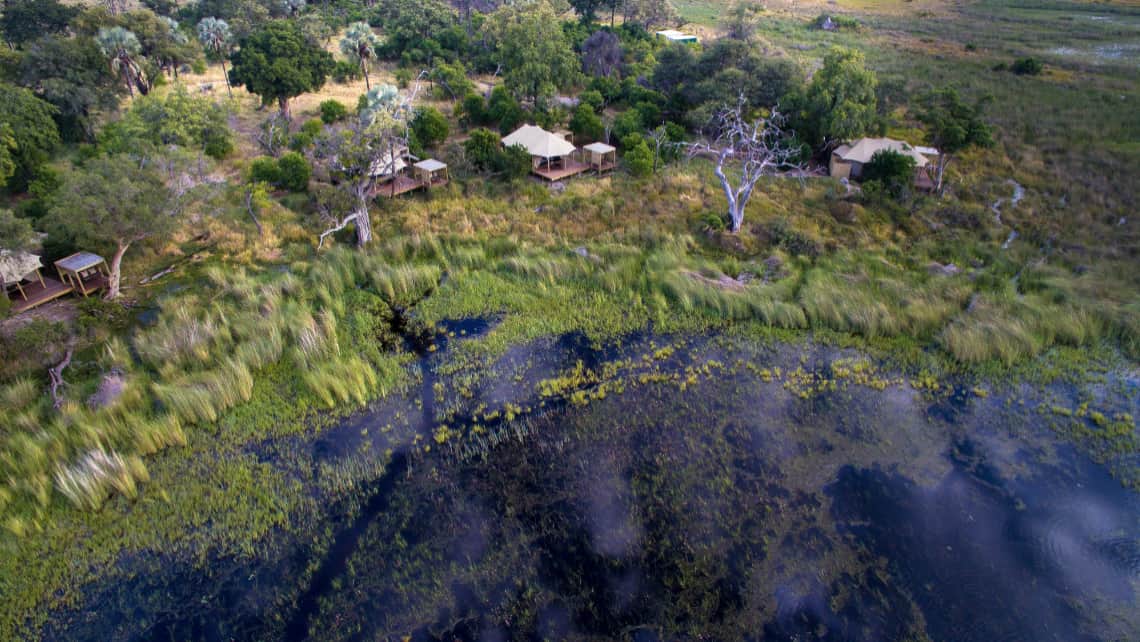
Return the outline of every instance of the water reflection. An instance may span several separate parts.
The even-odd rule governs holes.
[[[220,560],[207,579],[185,572],[146,580],[191,603],[202,593],[227,595],[186,617],[163,614],[163,599],[141,600],[139,585],[101,592],[100,609],[59,637],[112,632],[103,639],[374,639],[463,640],[561,639],[850,640],[1051,640],[1140,639],[1136,589],[1140,576],[1140,507],[1137,496],[1057,439],[1038,416],[999,394],[980,398],[965,387],[928,397],[908,386],[819,385],[809,393],[743,367],[717,369],[688,382],[633,385],[644,371],[632,369],[625,392],[593,397],[586,405],[543,403],[535,397],[536,382],[569,369],[585,355],[594,367],[660,350],[647,336],[614,350],[599,350],[578,337],[514,348],[479,377],[438,376],[445,354],[425,357],[425,383],[322,436],[308,455],[326,467],[364,453],[395,452],[384,476],[366,485],[359,509],[347,520],[342,506],[330,507],[331,548],[315,555],[301,544],[285,545],[254,563]],[[823,348],[769,348],[706,338],[692,340],[653,367],[672,372],[708,362],[743,363],[823,375],[840,354]],[[444,421],[459,424],[478,416],[474,408],[510,401],[531,411],[484,426],[504,436],[475,451],[411,449],[411,438]],[[241,593],[241,574],[280,582]],[[383,428],[383,438],[359,444],[362,428]],[[151,626],[132,628],[123,613],[144,617]]]

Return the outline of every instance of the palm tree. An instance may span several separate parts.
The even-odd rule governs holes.
[[[141,94],[146,95],[149,89],[144,73],[135,58],[141,53],[141,44],[134,33],[122,27],[116,27],[108,28],[104,27],[99,30],[96,40],[103,54],[109,58],[112,69],[117,73],[121,74],[132,97],[134,96],[134,87],[137,86]]]
[[[226,83],[228,94],[232,99],[232,90],[225,66],[225,61],[231,47],[232,35],[228,23],[224,20],[212,17],[205,17],[197,25],[198,38],[207,51],[212,53],[220,59],[224,78]]]
[[[281,6],[287,17],[290,17],[298,15],[303,12],[306,6],[306,0],[281,0]]]
[[[364,22],[357,22],[350,25],[345,36],[340,43],[341,51],[351,60],[360,66],[366,81],[366,90],[370,90],[370,84],[368,62],[376,56],[376,49],[380,44],[380,39],[375,35],[370,26]]]

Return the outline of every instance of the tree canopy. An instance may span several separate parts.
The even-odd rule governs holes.
[[[173,228],[175,219],[170,209],[170,193],[161,175],[134,158],[123,154],[91,159],[84,165],[66,173],[58,190],[53,196],[47,223],[48,227],[62,230],[83,244],[99,248],[112,249],[114,253],[110,265],[111,275],[108,298],[115,298],[119,292],[120,268],[122,256],[133,243],[161,236]]]
[[[0,209],[0,250],[17,251],[23,251],[30,250],[35,244],[35,234],[31,225],[26,219],[15,216],[11,211]]]
[[[503,66],[505,83],[516,96],[537,101],[555,94],[559,89],[572,85],[578,78],[580,65],[553,9],[545,1],[513,8],[501,9],[491,16],[489,31],[496,45],[496,55]]]
[[[874,72],[866,68],[863,55],[857,51],[835,47],[825,55],[822,68],[816,72],[804,95],[793,100],[793,124],[797,135],[816,146],[856,139],[870,133],[877,123],[877,100],[876,93],[877,79]]]
[[[0,126],[6,126],[14,146],[12,157],[14,164],[13,173],[8,182],[9,190],[22,191],[40,166],[47,160],[49,155],[60,143],[58,128],[53,118],[57,113],[56,109],[29,90],[11,85],[0,83]]]
[[[107,63],[106,59],[93,39],[85,36],[68,37],[59,35],[49,35],[27,44],[17,70],[18,82],[56,107],[62,136],[69,140],[92,140],[94,136],[92,112],[117,108],[121,96],[126,90]]]
[[[288,113],[288,100],[307,92],[318,90],[322,87],[335,64],[332,56],[317,44],[308,41],[298,26],[292,21],[279,20],[268,23],[241,41],[240,49],[233,54],[230,81],[236,85],[245,85],[250,92],[260,96],[263,104],[277,102],[282,112]]]
[[[65,5],[55,0],[7,0],[0,15],[0,30],[9,44],[20,45],[45,35],[62,33],[66,31],[70,22],[80,11],[77,7]]]
[[[956,90],[947,88],[929,93],[921,98],[918,119],[926,126],[928,141],[941,152],[936,167],[936,188],[941,192],[944,182],[944,171],[953,155],[971,147],[988,147],[994,144],[992,129],[982,116],[985,101],[980,101],[974,105],[966,104]]]

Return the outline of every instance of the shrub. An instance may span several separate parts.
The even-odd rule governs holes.
[[[644,177],[651,175],[654,170],[654,156],[644,139],[636,135],[632,135],[623,140],[624,153],[623,158],[626,167],[633,176]]]
[[[595,112],[593,107],[588,104],[580,104],[577,108],[572,118],[569,123],[569,128],[578,139],[595,141],[600,140],[604,136],[605,128],[601,119]]]
[[[410,127],[421,145],[432,147],[446,140],[449,133],[449,126],[447,120],[439,110],[433,107],[427,107],[417,110]]]
[[[605,105],[605,99],[599,90],[594,89],[590,89],[582,92],[579,96],[579,106],[584,105],[588,106],[596,113],[601,113]]]
[[[396,70],[394,75],[398,87],[402,89],[408,87],[413,77],[412,72],[406,68],[401,68]]]
[[[1009,68],[1014,74],[1021,75],[1038,75],[1043,71],[1044,67],[1043,62],[1031,57],[1016,59]]]
[[[893,150],[880,150],[874,154],[863,170],[863,179],[867,182],[879,182],[886,194],[895,199],[899,199],[910,193],[916,169],[916,162],[912,157]]]
[[[278,187],[295,192],[306,191],[311,173],[310,165],[303,156],[295,151],[284,154],[277,162],[278,178]]]
[[[334,99],[330,99],[320,103],[319,107],[321,120],[326,124],[331,124],[342,120],[347,116],[348,110],[344,104]]]
[[[463,100],[460,109],[460,120],[463,125],[467,127],[484,124],[487,118],[486,109],[486,102],[481,95],[474,93],[468,93]]]
[[[251,163],[250,168],[250,181],[266,183],[272,185],[277,185],[280,180],[280,172],[276,160],[270,157],[263,157],[255,158]]]
[[[221,160],[228,156],[233,151],[234,147],[231,137],[224,135],[210,135],[207,139],[203,148],[204,153],[208,156],[216,160]]]
[[[524,178],[530,171],[532,166],[532,158],[525,148],[517,145],[502,149],[498,154],[496,160],[496,170],[506,178],[512,180]]]
[[[476,169],[485,171],[494,169],[501,142],[500,136],[485,128],[473,130],[464,145],[464,149],[468,160]]]
[[[334,81],[343,84],[359,79],[363,76],[359,66],[345,60],[340,60],[335,63],[331,76]]]

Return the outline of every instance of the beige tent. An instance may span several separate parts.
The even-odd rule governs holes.
[[[26,252],[16,251],[0,250],[0,283],[6,285],[18,283],[39,270],[42,266],[41,258],[37,255]]]
[[[863,165],[870,162],[875,153],[886,150],[894,151],[909,156],[915,160],[916,167],[920,169],[925,167],[931,162],[929,158],[914,147],[905,142],[886,138],[864,138],[847,145],[842,145],[833,151],[829,168],[831,176],[838,178],[857,178],[862,175]],[[931,157],[937,157],[937,151],[930,148],[921,148],[927,152],[932,152]]]
[[[408,153],[407,148],[401,147],[397,147],[394,152],[389,152],[374,161],[370,169],[370,175],[374,178],[387,179],[402,173],[408,166],[405,158]]]
[[[509,147],[519,145],[525,148],[532,157],[548,159],[570,156],[576,149],[573,144],[555,134],[533,125],[524,125],[518,129],[502,139],[502,145]]]

